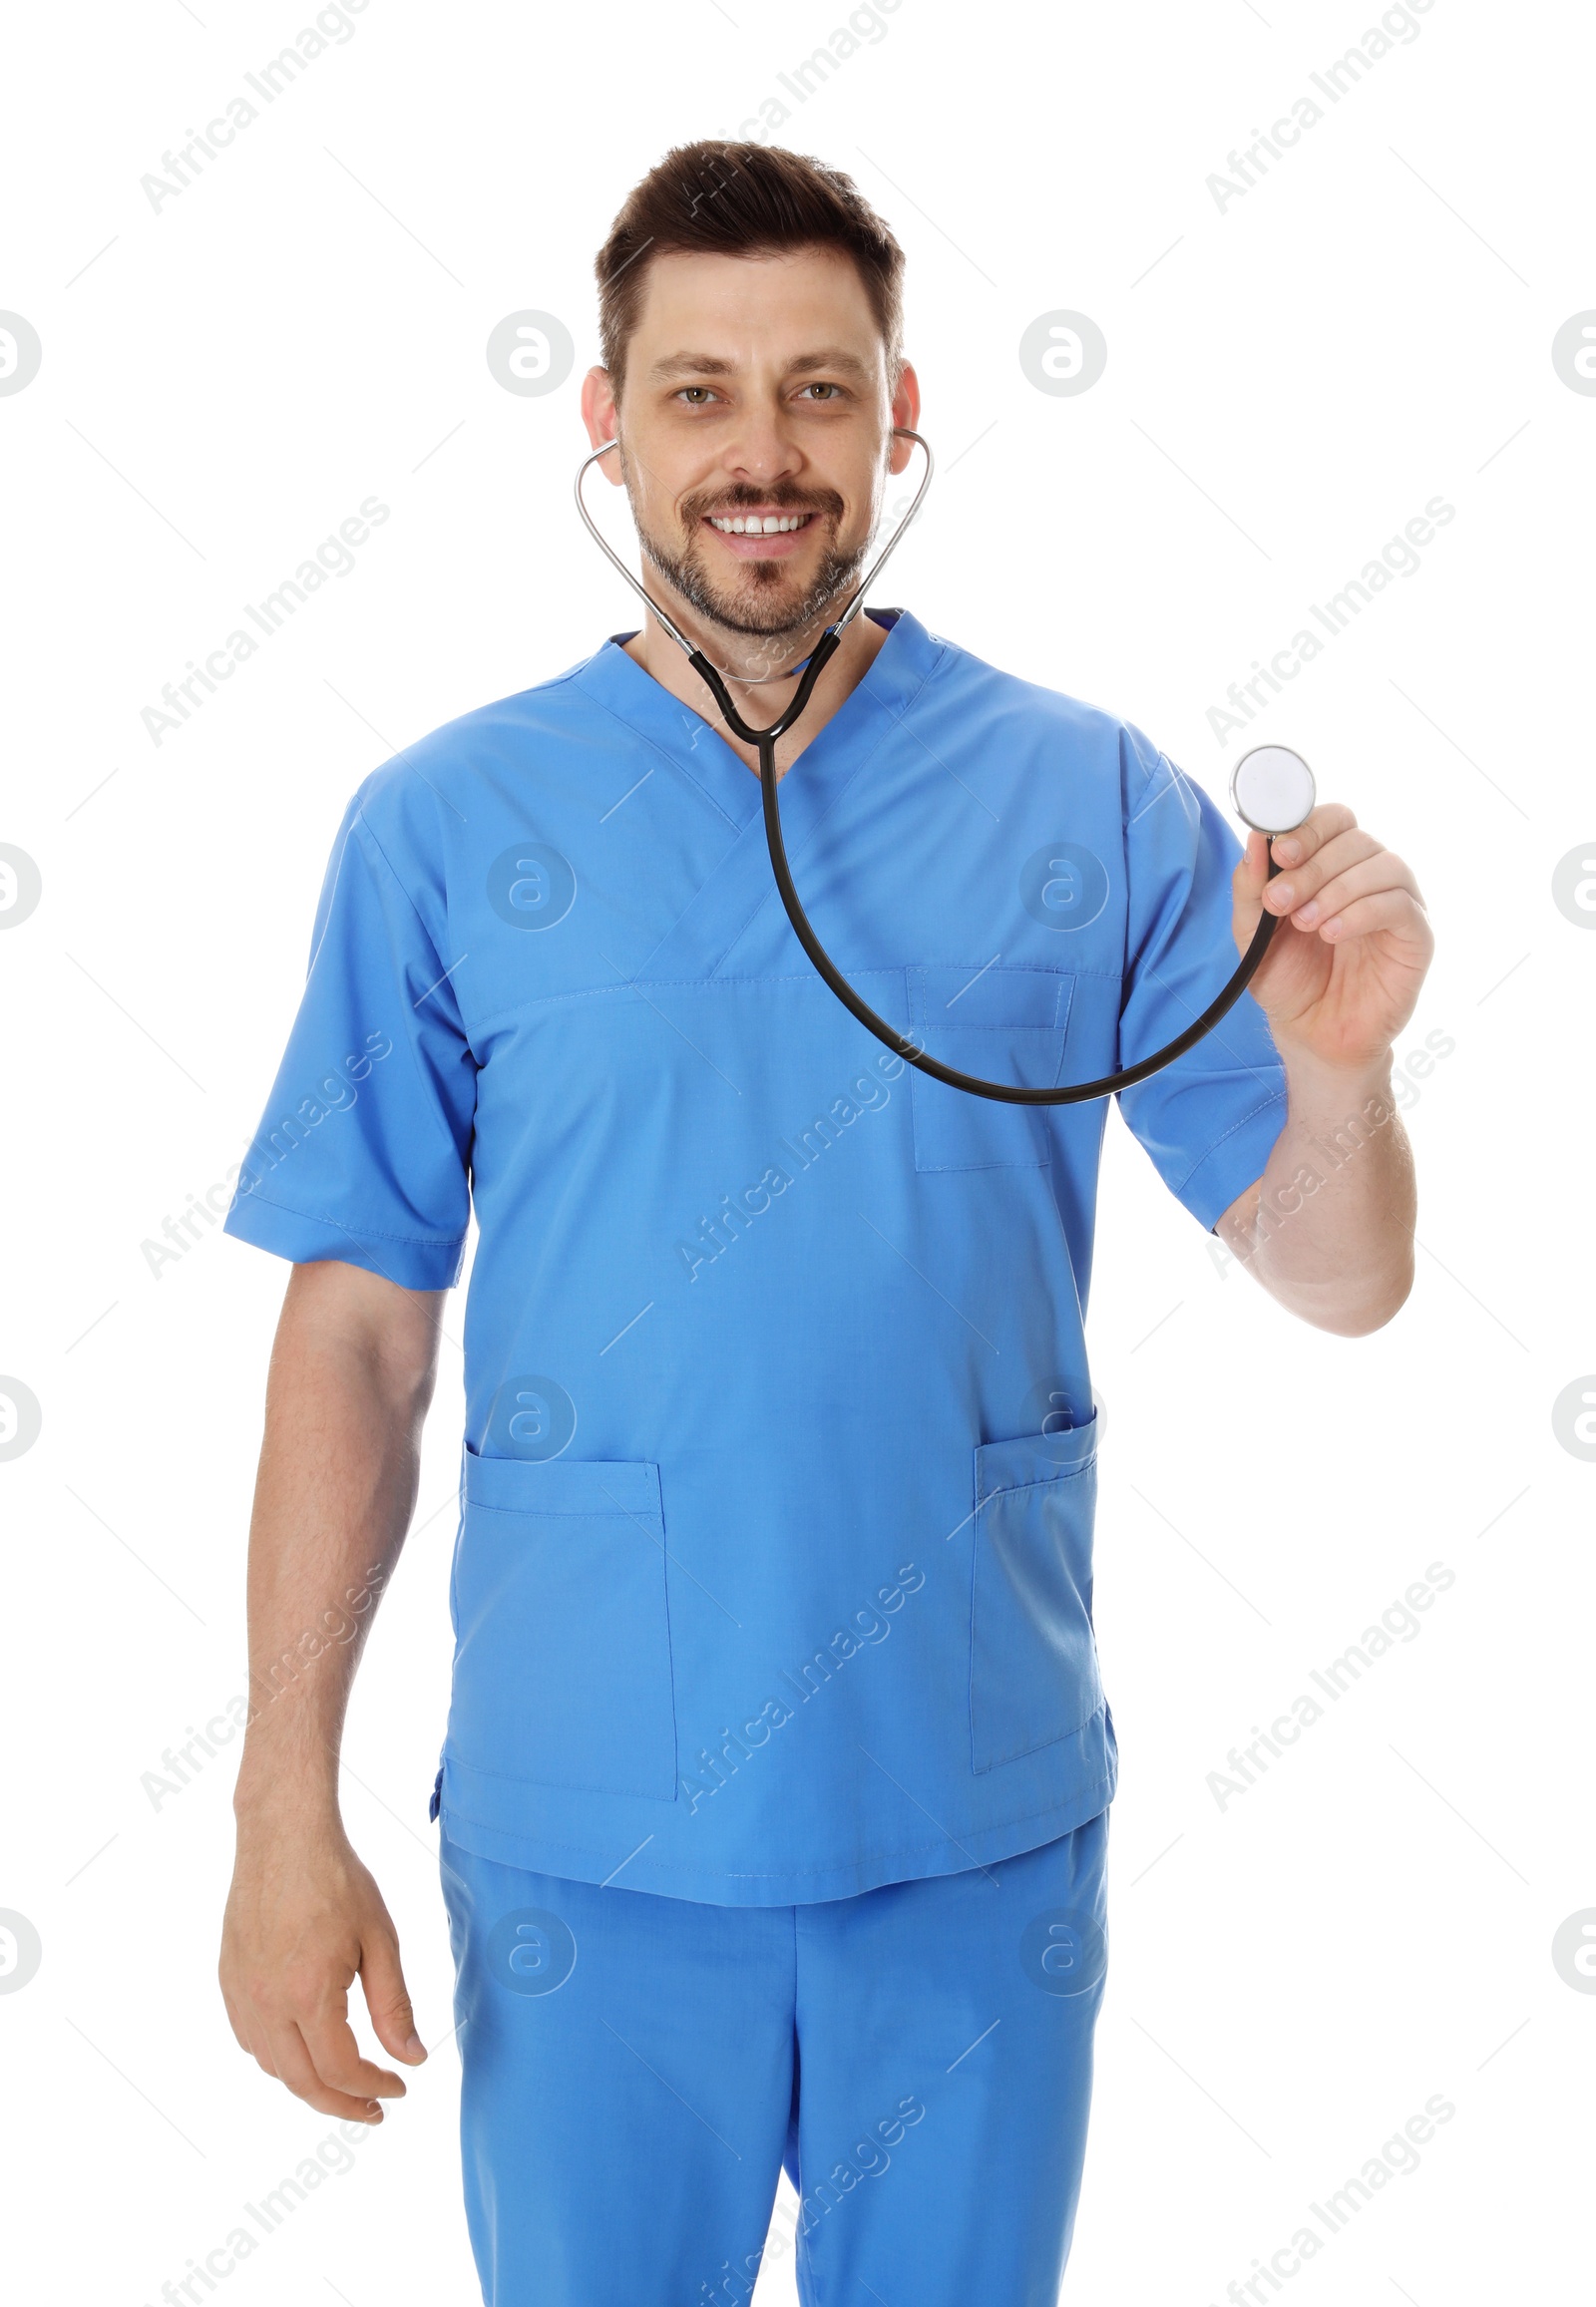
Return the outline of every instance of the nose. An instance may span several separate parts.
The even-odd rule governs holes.
[[[734,437],[722,447],[722,465],[728,477],[756,490],[794,479],[803,470],[803,457],[777,406],[763,400],[751,400],[743,407]]]

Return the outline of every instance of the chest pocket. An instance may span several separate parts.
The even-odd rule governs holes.
[[[1045,1088],[1060,1080],[1074,976],[1045,968],[914,966],[908,970],[911,1029],[928,1054],[955,1068],[987,1078]],[[912,1091],[917,1172],[1014,1166],[1047,1166],[1051,1155],[1041,1109],[1005,1104],[960,1091],[915,1070]]]

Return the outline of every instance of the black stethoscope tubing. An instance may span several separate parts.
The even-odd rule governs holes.
[[[762,729],[750,725],[739,712],[718,669],[688,641],[619,561],[596,529],[583,501],[582,482],[589,465],[617,444],[610,442],[585,460],[577,475],[577,503],[591,534],[646,603],[704,681],[734,735],[757,750],[766,842],[776,887],[795,936],[825,984],[862,1025],[900,1058],[947,1086],[994,1101],[1033,1107],[1090,1102],[1126,1090],[1175,1061],[1223,1019],[1249,984],[1270,945],[1280,917],[1263,912],[1249,947],[1227,983],[1199,1016],[1161,1048],[1131,1066],[1088,1082],[1040,1088],[991,1081],[944,1064],[871,1008],[827,953],[798,896],[788,863],[777,796],[776,743],[797,722],[872,579],[913,519],[932,473],[929,445],[907,428],[894,428],[923,447],[929,468],[904,523],[854,595],[842,617],[825,629],[806,663],[797,689],[787,708]],[[1280,870],[1271,853],[1267,862],[1270,879]]]
[[[760,730],[749,725],[737,710],[717,669],[696,649],[689,659],[713,694],[725,719],[739,739],[757,747],[766,841],[776,885],[793,931],[824,982],[861,1024],[906,1062],[951,1087],[998,1102],[1039,1106],[1088,1102],[1128,1088],[1177,1059],[1219,1022],[1240,997],[1260,963],[1277,927],[1278,917],[1264,912],[1250,946],[1227,984],[1197,1019],[1160,1049],[1131,1066],[1094,1081],[1044,1088],[993,1082],[942,1063],[873,1010],[834,962],[809,920],[794,886],[787,858],[777,797],[776,740],[796,723],[840,638],[837,627],[829,627],[816,645],[791,704],[776,720]],[[1270,857],[1270,876],[1281,870]]]

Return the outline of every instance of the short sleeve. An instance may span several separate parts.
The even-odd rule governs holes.
[[[1231,919],[1231,879],[1243,847],[1210,798],[1134,731],[1126,731],[1126,858],[1129,899],[1125,987],[1120,1016],[1120,1064],[1129,1067],[1173,1038],[1207,1007],[1229,978],[1238,960]],[[1122,1115],[1172,1192],[1206,1229],[1262,1174],[1286,1118],[1286,1076],[1262,1009],[1248,990],[1210,1032],[1172,1064],[1117,1096]]]
[[[291,1261],[342,1260],[416,1290],[448,1289],[458,1280],[469,1217],[475,1066],[450,981],[449,963],[364,818],[358,794],[340,828],[321,893],[305,989],[261,1123],[245,1157],[224,1231]]]

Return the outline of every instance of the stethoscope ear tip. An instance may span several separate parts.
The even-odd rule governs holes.
[[[1315,807],[1316,787],[1312,770],[1300,754],[1282,745],[1265,745],[1253,749],[1239,759],[1232,772],[1230,791],[1233,810],[1250,827],[1271,836],[1286,833],[1302,824]]]

